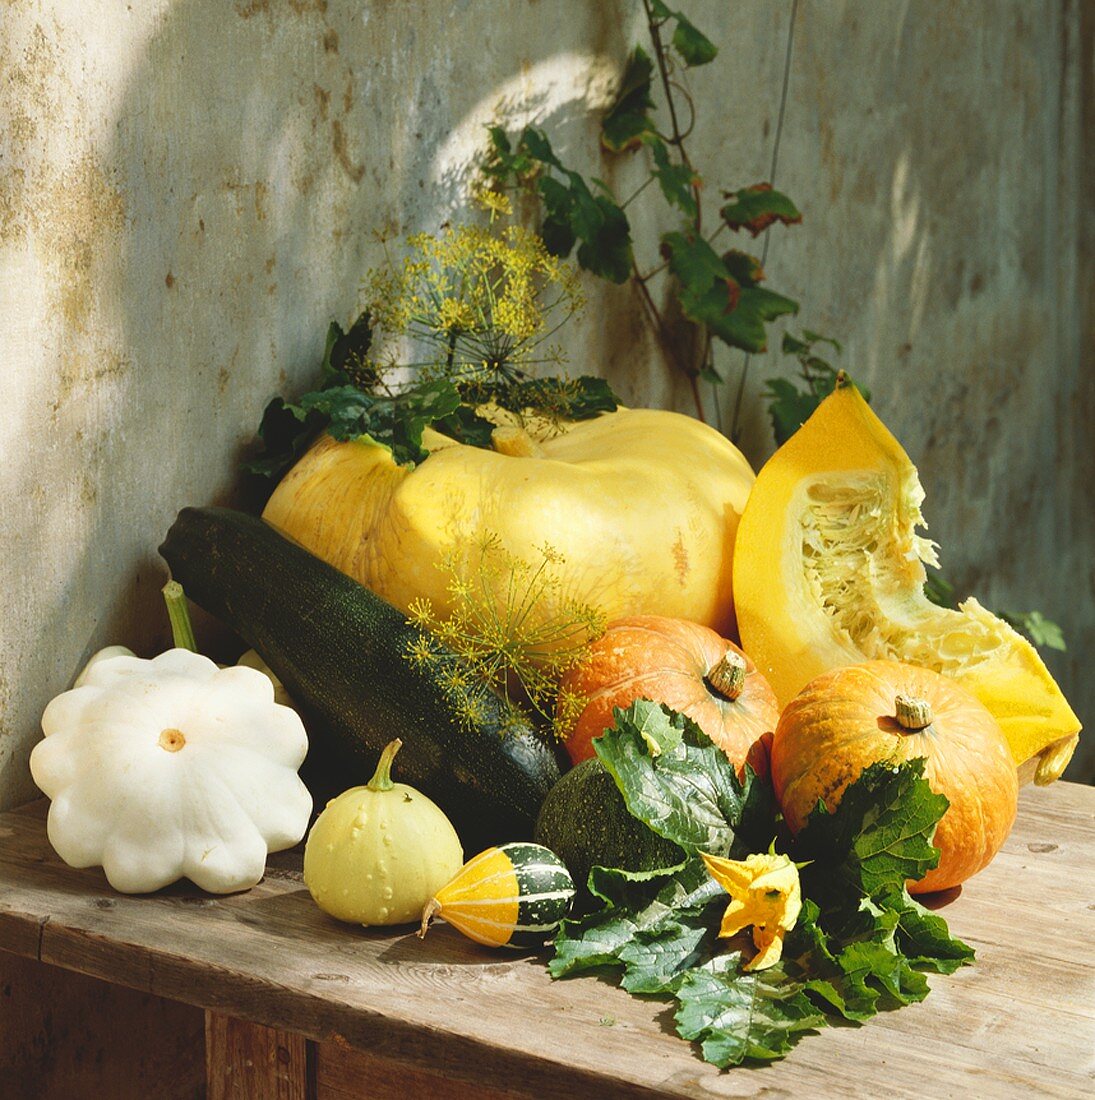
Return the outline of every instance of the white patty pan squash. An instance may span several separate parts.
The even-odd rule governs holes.
[[[313,800],[297,773],[307,751],[306,733],[297,712],[275,702],[271,679],[251,667],[220,668],[211,660],[185,649],[172,649],[148,661],[118,646],[94,656],[73,687],[47,705],[42,721],[45,738],[33,748],[30,764],[34,781],[52,801],[48,818],[48,838],[59,856],[72,867],[102,866],[112,887],[123,893],[151,892],[185,877],[212,894],[248,889],[262,878],[267,854],[296,845],[306,831]]]
[[[533,439],[520,427],[502,426],[495,432],[494,450],[461,444],[428,429],[423,437],[430,456],[415,469],[397,466],[388,450],[366,441],[337,442],[323,436],[284,478],[269,501],[263,515],[273,526],[406,612],[415,598],[428,598],[441,616],[453,610],[449,579],[437,566],[452,551],[471,555],[486,537],[498,536],[506,551],[527,563],[539,562],[545,543],[562,556],[560,596],[591,605],[612,619],[641,613],[690,619],[723,632],[733,629],[732,556],[738,521],[755,477],[743,455],[718,431],[689,417],[664,410],[622,409],[575,424],[551,438]]]

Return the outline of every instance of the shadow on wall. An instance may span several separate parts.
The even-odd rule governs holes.
[[[17,556],[47,566],[50,575],[8,627],[7,652],[35,651],[10,687],[4,797],[9,803],[34,794],[24,763],[45,701],[66,687],[95,648],[121,641],[146,654],[166,644],[168,635],[159,595],[164,569],[154,551],[179,507],[191,503],[241,501],[236,465],[273,393],[300,391],[315,375],[328,322],[354,315],[360,278],[383,257],[377,237],[436,228],[463,204],[465,183],[493,116],[514,127],[534,119],[560,135],[560,147],[597,148],[589,104],[602,105],[614,86],[625,47],[623,4],[557,7],[530,3],[516,19],[513,3],[364,5],[240,0],[228,16],[218,0],[191,0],[173,5],[116,46],[108,95],[80,76],[92,46],[73,28],[34,29],[31,37],[53,51],[50,95],[67,79],[75,117],[70,129],[86,179],[75,180],[62,150],[47,166],[57,178],[56,232],[40,235],[46,291],[64,296],[53,338],[58,381],[47,441],[12,457],[7,483],[35,487],[37,499],[12,521],[27,529]],[[610,319],[621,292],[597,287],[588,312],[597,328],[630,325],[630,301]],[[13,207],[31,209],[37,199],[28,182],[5,197]],[[62,458],[57,474],[41,472],[45,450]],[[110,104],[110,125],[80,125]],[[27,390],[28,416],[41,402],[41,392]],[[574,366],[598,373],[599,364],[581,361]],[[588,337],[588,329],[571,337],[576,348]]]

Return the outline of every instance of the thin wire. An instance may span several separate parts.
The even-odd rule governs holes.
[[[792,0],[791,14],[785,56],[785,63],[772,157],[768,182],[775,186],[777,168],[787,100],[797,12],[798,0]],[[738,435],[739,420],[746,379],[752,356],[747,353],[744,358],[731,428],[733,434]],[[765,233],[761,262],[762,269],[767,261],[771,237],[771,233]]]

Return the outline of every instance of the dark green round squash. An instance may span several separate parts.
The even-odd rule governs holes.
[[[551,789],[541,809],[534,833],[535,841],[555,852],[565,863],[582,895],[588,896],[589,869],[598,865],[634,871],[647,871],[677,864],[684,858],[682,849],[658,835],[630,814],[615,781],[597,758],[591,758],[581,762],[564,775]]]

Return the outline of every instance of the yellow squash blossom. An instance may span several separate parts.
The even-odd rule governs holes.
[[[749,855],[744,861],[734,861],[701,853],[708,871],[712,878],[730,894],[732,900],[725,911],[719,933],[719,937],[731,937],[751,925],[757,954],[742,968],[747,971],[765,969],[780,961],[785,933],[793,929],[801,908],[801,893],[798,868],[786,855],[766,854]]]

